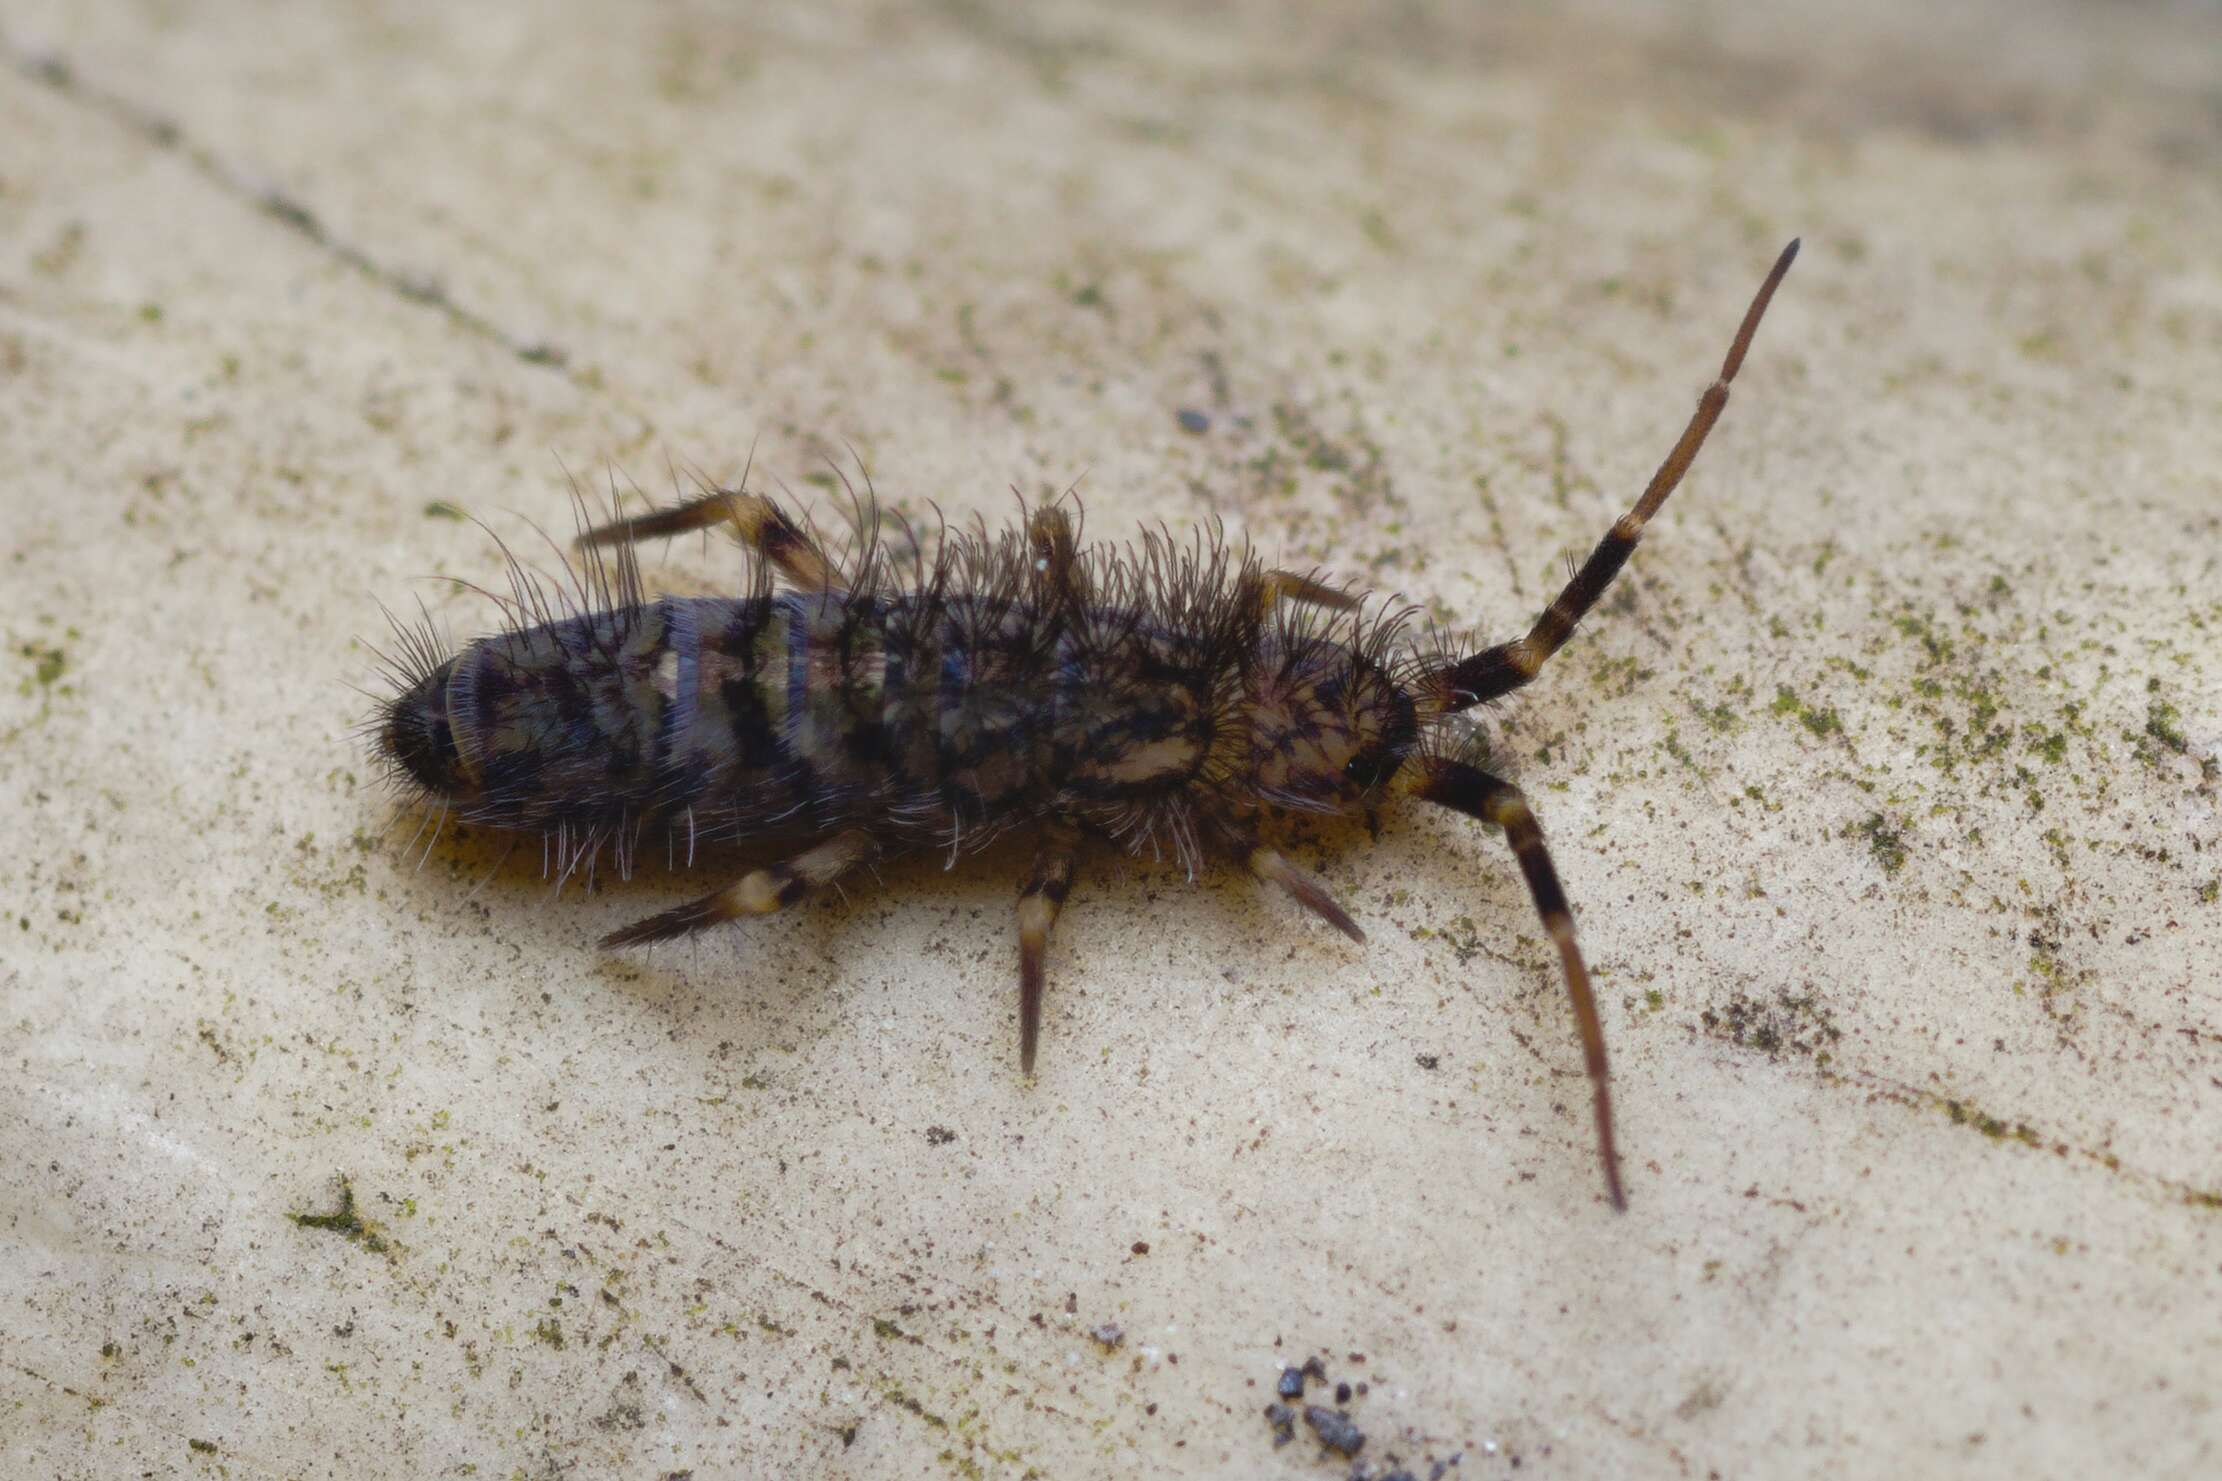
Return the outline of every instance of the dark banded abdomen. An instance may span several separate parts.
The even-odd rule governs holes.
[[[638,815],[653,803],[673,712],[668,679],[673,668],[675,603],[656,603],[523,629],[471,644],[438,674],[447,732],[452,738],[454,795],[468,819],[503,827],[592,829]]]
[[[1115,808],[1190,782],[1205,763],[1216,729],[1211,678],[1131,633],[1113,673],[1073,633],[1039,631],[1042,615],[1021,604],[948,600],[929,608],[908,596],[855,603],[840,595],[785,593],[762,599],[666,599],[519,631],[473,644],[419,689],[441,711],[418,722],[425,732],[452,735],[453,785],[438,784],[473,821],[520,829],[619,829],[659,819],[704,840],[865,825],[893,841],[906,834],[974,844],[1028,815]],[[416,694],[396,704],[396,728]]]

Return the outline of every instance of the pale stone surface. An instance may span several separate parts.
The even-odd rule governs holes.
[[[1464,1454],[1460,1474],[2213,1474],[2222,1463],[2222,783],[2222,230],[2214,11],[2172,6],[1714,9],[1627,25],[1608,8],[1477,21],[1262,7],[1200,23],[1176,8],[844,8],[738,21],[709,6],[9,6],[0,92],[0,462],[7,515],[1,724],[0,1469],[10,1476],[1345,1475],[1308,1435],[1277,1451],[1262,1417],[1280,1364],[1323,1350],[1377,1466]],[[1663,453],[1775,248],[1806,241],[1717,440],[1593,624],[1499,726],[1552,836],[1606,1000],[1633,1208],[1603,1206],[1570,1024],[1531,910],[1499,841],[1455,819],[1396,814],[1377,841],[1301,850],[1373,927],[1362,952],[1236,881],[1094,862],[1058,934],[1040,1083],[1015,1073],[1010,861],[898,867],[838,902],[635,962],[586,943],[700,884],[663,876],[563,899],[466,847],[413,870],[350,736],[382,601],[423,600],[459,633],[489,610],[420,576],[498,577],[492,542],[571,522],[564,472],[769,469],[824,514],[823,459],[858,451],[891,501],[971,516],[1082,478],[1095,533],[1206,519],[1502,635],[1522,625]],[[689,544],[671,578],[728,579],[738,557]]]

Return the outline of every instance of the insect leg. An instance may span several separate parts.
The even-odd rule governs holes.
[[[1319,916],[1354,941],[1363,944],[1365,940],[1364,932],[1317,879],[1294,865],[1276,851],[1262,845],[1253,845],[1244,856],[1245,867],[1256,877],[1279,887],[1304,908]]]
[[[1076,526],[1063,508],[1051,504],[1035,510],[1028,523],[1027,538],[1032,562],[1031,585],[1034,602],[1044,611],[1076,612],[1087,604],[1092,595],[1086,572],[1080,560]]]
[[[632,543],[671,536],[730,522],[737,539],[803,590],[828,590],[837,585],[832,565],[810,536],[770,499],[742,491],[719,491],[679,506],[605,524],[581,534],[576,542],[581,548]]]
[[[1031,1076],[1035,1063],[1044,980],[1044,960],[1048,937],[1073,882],[1076,870],[1078,834],[1062,826],[1051,829],[1041,842],[1030,875],[1019,894],[1017,909],[1020,955],[1020,1042],[1022,1071]]]
[[[1347,591],[1324,583],[1310,575],[1283,569],[1262,572],[1251,590],[1243,593],[1255,603],[1255,609],[1262,617],[1283,601],[1310,605],[1334,611],[1356,610],[1362,603],[1361,599]]]
[[[877,845],[869,833],[854,829],[841,832],[780,863],[754,870],[728,888],[608,934],[599,944],[612,949],[675,939],[742,916],[769,914],[796,902],[813,889],[827,885],[871,856]]]
[[[1587,1072],[1592,1083],[1594,1121],[1609,1194],[1615,1209],[1625,1209],[1614,1139],[1607,1061],[1603,1033],[1586,967],[1577,946],[1571,913],[1536,819],[1519,789],[1498,777],[1459,762],[1436,759],[1421,772],[1414,792],[1421,798],[1504,830],[1547,932],[1557,946],[1583,1046]]]
[[[1729,385],[1740,368],[1762,316],[1799,250],[1795,239],[1782,251],[1749,307],[1716,379],[1704,392],[1683,433],[1634,506],[1618,520],[1525,637],[1491,647],[1429,676],[1443,711],[1455,711],[1499,697],[1529,682],[1599,599],[1640,541],[1644,528],[1684,477],[1729,400]]]

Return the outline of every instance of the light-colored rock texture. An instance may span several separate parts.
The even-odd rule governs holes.
[[[1263,1413],[1281,1365],[1321,1353],[1377,1472],[1464,1456],[1457,1475],[2199,1475],[2222,1469],[2222,206],[2221,19],[2199,5],[1619,9],[1102,6],[108,5],[10,4],[0,87],[0,903],[0,1471],[16,1476],[1346,1476],[1304,1426],[1279,1450]],[[1633,1206],[1602,1202],[1576,1048],[1551,959],[1500,839],[1443,815],[1298,847],[1372,926],[1363,951],[1240,881],[1095,860],[1058,934],[1039,1084],[1015,1071],[1012,859],[899,865],[834,902],[639,961],[596,954],[595,935],[706,886],[665,874],[562,899],[481,841],[409,855],[356,739],[383,599],[470,634],[492,610],[431,576],[498,580],[497,534],[530,555],[573,522],[568,482],[757,466],[832,524],[829,465],[861,458],[889,503],[964,519],[1079,481],[1096,535],[1209,521],[1501,637],[1519,629],[1664,453],[1775,249],[1806,240],[1715,442],[1588,630],[1496,725],[1554,840],[1606,1004]],[[693,540],[651,565],[671,584],[734,579],[738,554]]]

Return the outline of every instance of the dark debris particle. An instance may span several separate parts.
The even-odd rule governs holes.
[[[1122,1327],[1115,1323],[1104,1323],[1092,1329],[1089,1335],[1107,1350],[1115,1350],[1124,1343],[1125,1335]]]
[[[937,1146],[946,1145],[959,1139],[957,1132],[937,1125],[926,1129],[925,1135],[930,1145]]]
[[[1336,1392],[1336,1400],[1338,1404],[1348,1404],[1352,1396],[1353,1390],[1351,1385],[1347,1382],[1337,1383]]]
[[[1440,1056],[1433,1054],[1422,1054],[1415,1056],[1416,1064],[1424,1070],[1432,1071],[1438,1068],[1440,1064]]]
[[[1177,421],[1180,428],[1189,434],[1200,435],[1210,430],[1211,418],[1207,413],[1191,408],[1182,408],[1177,413]]]
[[[1322,1361],[1315,1355],[1306,1359],[1301,1368],[1302,1374],[1308,1379],[1324,1383],[1328,1379]]]
[[[1327,1409],[1323,1406],[1309,1405],[1303,1411],[1303,1419],[1324,1444],[1346,1456],[1355,1456],[1364,1445],[1366,1436],[1346,1412]]]
[[[1275,1449],[1284,1446],[1294,1439],[1294,1413],[1288,1406],[1276,1402],[1266,1405],[1263,1412],[1273,1431]]]
[[[1281,1398],[1299,1398],[1304,1394],[1305,1381],[1302,1371],[1289,1366],[1281,1371],[1277,1385],[1277,1392]]]
[[[1145,1256],[1149,1254],[1151,1246],[1145,1241],[1136,1241],[1130,1247],[1130,1253],[1136,1256]]]

